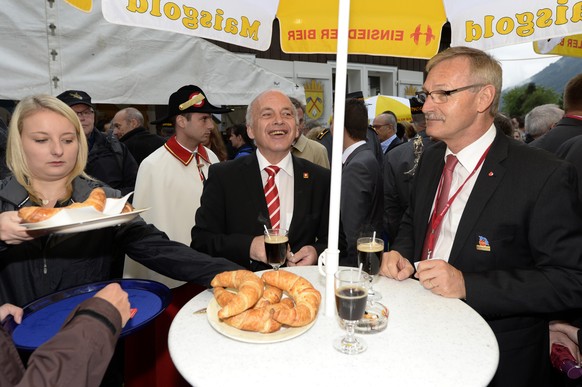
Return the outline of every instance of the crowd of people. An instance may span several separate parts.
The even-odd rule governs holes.
[[[386,241],[380,274],[398,280],[415,277],[423,287],[439,296],[462,299],[485,319],[497,337],[500,354],[499,365],[491,386],[546,386],[567,382],[552,370],[549,354],[553,344],[566,346],[578,362],[582,360],[578,340],[582,301],[582,150],[582,73],[565,85],[563,110],[555,105],[539,105],[522,118],[511,119],[499,111],[502,74],[500,64],[485,52],[457,46],[441,52],[429,61],[423,89],[410,99],[412,122],[403,122],[390,110],[369,118],[364,99],[356,95],[345,100],[344,128],[312,127],[301,102],[277,90],[264,90],[248,105],[245,121],[228,127],[225,134],[218,129],[216,115],[230,113],[231,109],[213,105],[200,86],[186,85],[169,95],[167,115],[151,123],[173,128],[170,138],[149,131],[141,111],[131,106],[117,111],[107,132],[96,128],[96,107],[87,91],[69,89],[56,97],[36,94],[19,101],[4,132],[6,168],[0,168],[0,321],[10,314],[20,323],[23,306],[36,299],[73,286],[124,277],[150,279],[165,283],[174,293],[173,303],[137,341],[167,342],[167,330],[177,310],[222,271],[245,268],[255,271],[269,269],[263,239],[265,227],[289,229],[288,266],[313,265],[327,246],[330,193],[331,137],[340,130],[343,134],[339,244],[341,265],[357,266],[356,239],[364,233],[375,232]],[[55,337],[31,354],[17,354],[4,330],[0,336],[2,354],[0,385],[41,385],[43,378],[81,380],[96,386],[133,386],[125,377],[118,334],[129,318],[128,295],[114,283],[77,307]],[[95,187],[102,187],[111,199],[133,192],[133,206],[150,209],[126,224],[78,233],[75,237],[28,232],[17,211],[26,206],[61,207],[86,200]],[[153,350],[152,362],[140,367],[160,370],[142,375],[137,384],[184,385],[164,347]],[[85,359],[75,371],[63,348],[72,341],[96,344],[78,347],[75,357]],[[59,368],[45,367],[48,361],[57,361]]]

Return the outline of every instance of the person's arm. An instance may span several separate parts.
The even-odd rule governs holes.
[[[582,220],[580,216],[576,185],[577,181],[574,168],[571,164],[561,162],[550,171],[544,174],[548,177],[530,189],[538,193],[527,198],[532,204],[527,210],[527,218],[525,223],[520,225],[523,230],[527,230],[527,250],[531,257],[531,264],[523,267],[500,266],[498,270],[483,272],[463,272],[468,304],[483,316],[510,316],[535,313],[551,313],[562,311],[579,309],[582,296],[582,231],[580,227]],[[508,246],[505,251],[511,251],[513,246]]]
[[[99,386],[113,354],[122,327],[129,318],[129,303],[127,294],[122,290],[118,284],[111,284],[100,291],[93,297],[82,302],[68,317],[60,331],[52,338],[33,352],[29,360],[27,368],[18,386],[32,386],[36,387],[49,386],[80,386],[95,387]]]
[[[115,242],[128,256],[152,270],[171,278],[182,281],[192,282],[207,287],[216,274],[224,271],[239,270],[244,268],[223,258],[213,257],[195,250],[181,243],[171,240],[161,231],[151,224],[147,224],[138,216],[135,220],[120,226],[115,237]]]
[[[262,231],[259,235],[244,234],[233,232],[226,233],[227,225],[226,220],[229,215],[227,209],[227,200],[226,190],[236,190],[237,188],[225,181],[228,177],[223,176],[217,164],[210,166],[209,176],[206,182],[200,201],[200,206],[196,212],[196,222],[191,232],[192,240],[190,245],[193,249],[204,252],[212,256],[225,257],[243,267],[250,267],[252,240],[257,236],[262,235]],[[249,203],[240,202],[235,205],[248,207]],[[255,228],[255,224],[245,225],[251,230]]]

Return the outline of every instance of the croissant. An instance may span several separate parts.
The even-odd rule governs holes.
[[[134,211],[135,208],[128,202],[126,202],[121,212],[122,213],[126,213]]]
[[[46,220],[57,214],[59,212],[64,208],[78,208],[82,207],[93,206],[97,211],[102,212],[105,206],[106,196],[104,190],[101,188],[95,188],[91,193],[85,202],[78,203],[74,203],[66,207],[58,208],[47,208],[34,206],[19,208],[18,215],[27,223],[35,223]]]
[[[227,303],[226,303],[218,313],[219,318],[224,319],[238,314],[254,306],[263,294],[264,284],[262,280],[252,272],[247,270],[239,270],[235,271],[224,272],[219,274],[214,277],[211,283],[211,287],[225,287],[234,288],[238,290],[235,296]]]
[[[239,314],[222,320],[225,323],[238,329],[263,333],[271,333],[280,329],[282,324],[272,318],[273,313],[277,310],[282,309],[289,309],[293,307],[293,301],[287,298],[269,307],[267,305],[246,310]],[[220,287],[214,287],[214,295],[219,305],[224,306],[233,299],[236,295]],[[260,300],[266,300],[264,297]]]
[[[34,206],[24,207],[18,210],[18,214],[23,220],[26,223],[34,223],[43,221],[48,219],[57,214],[60,210],[60,208],[46,208]]]
[[[280,302],[283,293],[281,289],[268,285],[267,285],[264,290],[262,297],[258,300],[254,307],[254,308],[258,308],[272,304],[276,304]]]
[[[295,307],[288,309],[286,308],[274,309],[273,318],[283,324],[295,327],[307,325],[314,320],[317,315],[321,299],[321,295],[319,291],[315,289],[311,283],[305,279],[293,273],[282,270],[264,272],[262,278],[266,284],[279,288],[287,292],[295,303]]]
[[[78,203],[74,203],[64,208],[80,208],[89,206],[93,206],[97,211],[101,212],[105,209],[106,195],[102,188],[94,188],[87,199],[83,202]]]

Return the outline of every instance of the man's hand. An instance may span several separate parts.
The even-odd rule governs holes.
[[[551,352],[552,344],[557,344],[565,346],[570,352],[576,360],[579,365],[582,357],[580,353],[578,345],[574,342],[563,332],[555,331],[550,330],[550,343],[549,347]]]
[[[447,262],[441,259],[432,259],[419,262],[415,277],[418,278],[422,286],[434,293],[446,297],[464,299],[466,298],[466,291],[463,274],[458,270]]]
[[[307,245],[301,248],[300,250],[293,254],[288,254],[288,261],[287,266],[304,266],[313,265],[317,263],[317,258],[318,258],[316,249],[312,246]]]
[[[410,262],[399,253],[396,251],[391,251],[383,253],[382,261],[380,269],[380,274],[387,277],[399,280],[403,280],[410,277],[414,273],[414,269]]]
[[[102,298],[112,304],[119,312],[121,316],[122,323],[122,327],[125,326],[130,317],[130,304],[128,298],[128,294],[117,283],[113,283],[108,285],[96,293],[94,297]]]
[[[263,235],[254,237],[251,244],[250,249],[249,255],[251,259],[265,263],[267,263],[266,250],[265,251],[264,237]]]
[[[19,307],[16,306],[12,304],[6,303],[8,304],[1,305],[0,308],[0,322],[2,322],[8,315],[12,315],[16,323],[19,324],[21,323],[23,314],[23,310]]]
[[[577,345],[579,345],[578,340],[578,334],[579,328],[572,325],[565,321],[554,320],[550,321],[549,328],[550,332],[560,332],[566,334],[570,340],[571,340]]]

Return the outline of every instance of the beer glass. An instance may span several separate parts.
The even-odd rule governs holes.
[[[272,266],[274,270],[278,270],[285,262],[288,250],[288,231],[285,229],[266,229],[264,232],[264,239],[267,262]]]
[[[370,285],[368,292],[368,301],[378,301],[382,296],[377,292],[373,288],[372,282],[375,276],[379,273],[384,247],[384,242],[381,238],[367,237],[362,237],[357,239],[357,251],[358,265],[362,264],[362,270],[366,272],[369,276]]]
[[[344,322],[346,331],[346,335],[338,338],[334,341],[334,348],[343,353],[348,354],[357,354],[366,350],[367,346],[363,340],[355,337],[355,325],[363,316],[366,308],[368,293],[368,287],[369,283],[367,274],[354,267],[349,269],[341,269],[337,271],[334,277],[334,283],[336,307],[338,315]]]

